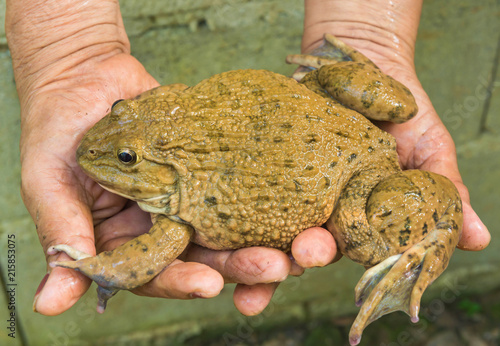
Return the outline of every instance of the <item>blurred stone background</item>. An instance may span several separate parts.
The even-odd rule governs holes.
[[[32,312],[32,300],[36,289],[45,272],[44,258],[33,224],[22,203],[19,193],[19,107],[4,30],[5,0],[0,0],[0,104],[3,110],[0,116],[0,270],[4,292],[6,288],[7,235],[15,233],[17,254],[17,331],[15,339],[9,338],[5,294],[0,294],[0,345],[181,345],[185,344],[242,345],[342,345],[356,309],[352,291],[364,269],[346,260],[326,268],[307,271],[302,277],[289,279],[280,286],[270,307],[260,316],[246,318],[238,313],[232,304],[232,287],[228,286],[219,297],[210,300],[170,301],[138,297],[123,291],[112,302],[103,316],[95,312],[95,292],[94,288],[69,311],[60,316],[46,317]],[[425,294],[421,322],[415,325],[401,312],[368,327],[361,345],[498,345],[500,329],[500,225],[500,213],[496,210],[500,204],[500,76],[498,72],[500,49],[500,2],[496,0],[463,0],[457,1],[433,0],[424,4],[416,52],[417,72],[434,105],[456,141],[460,169],[470,192],[473,205],[494,236],[491,245],[480,253],[456,252],[447,271]],[[133,53],[162,84],[181,82],[191,85],[216,73],[237,68],[263,68],[289,75],[294,68],[283,63],[285,54],[299,52],[302,27],[303,5],[301,0],[194,0],[148,1],[122,0],[121,6]]]

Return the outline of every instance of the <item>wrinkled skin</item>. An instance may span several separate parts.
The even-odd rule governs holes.
[[[413,117],[418,111],[409,89],[382,73],[371,61],[332,36],[327,36],[325,46],[313,52],[313,56],[290,56],[289,61],[317,69],[296,75],[301,83],[269,71],[253,70],[230,71],[212,77],[191,88],[178,84],[156,88],[133,99],[115,103],[110,113],[95,125],[84,137],[77,152],[78,162],[85,172],[107,190],[136,201],[142,209],[152,214],[153,226],[149,232],[110,251],[92,257],[64,245],[57,245],[50,250],[63,251],[78,261],[58,262],[54,265],[79,270],[99,284],[99,310],[104,310],[107,300],[120,289],[133,289],[153,279],[161,270],[178,257],[190,242],[212,249],[221,250],[255,246],[275,247],[288,252],[292,241],[302,230],[326,223],[344,255],[369,268],[356,287],[356,302],[362,308],[350,332],[350,344],[358,344],[364,327],[382,315],[397,310],[405,310],[416,322],[422,292],[446,267],[460,236],[462,225],[461,201],[455,186],[446,178],[437,174],[418,170],[400,171],[394,138],[376,127],[367,119],[403,122]]]

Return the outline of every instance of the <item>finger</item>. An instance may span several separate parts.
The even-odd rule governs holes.
[[[54,268],[51,272],[44,277],[35,296],[33,304],[33,310],[47,316],[54,316],[60,314],[68,309],[77,302],[80,297],[85,293],[91,284],[91,280],[75,271],[62,268]]]
[[[270,283],[266,284],[262,283],[260,284],[250,285],[238,284],[235,289],[233,296],[233,299],[235,306],[243,315],[250,316],[256,315],[262,312],[268,305],[279,283]]]
[[[457,179],[450,178],[456,186],[462,200],[463,220],[463,226],[462,235],[458,245],[457,246],[459,249],[471,251],[479,251],[487,247],[491,239],[491,235],[486,227],[482,222],[471,206],[469,193],[467,188],[463,183],[459,175]],[[447,175],[444,172],[443,175]]]
[[[203,264],[191,262],[184,262],[176,260],[161,272],[161,273],[148,283],[132,291],[133,293],[144,296],[181,299],[204,298],[209,298],[217,296],[224,286],[224,280],[218,272]]]
[[[468,202],[464,201],[463,203],[464,223],[462,236],[457,247],[463,250],[474,251],[478,251],[483,249],[487,247],[491,240],[491,236],[485,225],[482,222],[479,217],[472,208]]]
[[[233,282],[251,285],[262,283],[267,283],[284,281],[290,272],[292,264],[288,255],[281,251],[276,249],[260,247],[255,247],[245,248],[233,251],[215,251],[194,245],[190,249],[185,259],[187,261],[192,261],[204,263],[220,273],[224,278],[227,283]]]
[[[40,172],[36,175],[24,174],[22,184],[22,197],[35,222],[41,244],[45,253],[48,247],[58,244],[67,244],[89,254],[95,254],[92,223],[88,206],[83,202],[78,190],[79,184],[69,170],[52,168],[51,173],[53,179],[44,179],[44,174]],[[90,285],[90,281],[75,271],[61,268],[53,269],[48,268],[50,274],[34,299],[34,310],[45,315],[57,315],[70,308],[86,291]],[[62,253],[46,257],[48,263],[56,260],[60,257],[66,259],[70,259]],[[23,170],[33,169],[35,173],[38,168],[32,167],[28,162],[23,165]],[[34,175],[37,179],[31,179]]]
[[[291,250],[295,262],[300,266],[304,268],[321,267],[340,259],[341,255],[337,256],[337,248],[336,243],[331,233],[326,229],[318,227],[313,227],[302,232],[294,239]]]

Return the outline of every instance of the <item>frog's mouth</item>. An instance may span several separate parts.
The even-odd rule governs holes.
[[[102,187],[104,189],[114,194],[118,195],[127,199],[133,200],[135,201],[137,200],[130,196],[129,196],[118,191],[108,187],[100,183],[97,184]]]
[[[147,198],[138,199],[119,192],[113,189],[98,183],[102,188],[112,193],[131,200],[136,201],[141,209],[147,212],[151,213],[169,215],[174,215],[178,213],[179,205],[179,194],[175,193],[171,193]]]

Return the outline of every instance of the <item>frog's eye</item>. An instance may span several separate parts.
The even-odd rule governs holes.
[[[117,156],[120,162],[127,165],[131,165],[135,163],[137,160],[137,155],[133,150],[127,149],[122,149],[118,151]]]
[[[122,99],[118,99],[120,100],[117,100],[112,104],[111,109],[117,104],[122,101],[125,101]]]

